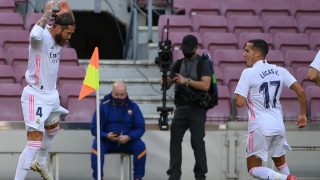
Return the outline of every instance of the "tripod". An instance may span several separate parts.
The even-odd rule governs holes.
[[[162,107],[157,107],[157,111],[160,112],[159,122],[158,122],[160,130],[167,130],[169,129],[168,120],[168,113],[173,111],[174,108],[172,107],[167,107],[166,104],[166,92],[168,84],[167,73],[168,72],[167,70],[163,70],[162,79],[163,79],[162,88]]]

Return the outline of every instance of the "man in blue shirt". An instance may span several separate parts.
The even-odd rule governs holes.
[[[100,122],[101,129],[100,133],[101,137],[101,169],[103,169],[104,161],[104,154],[115,153],[124,153],[133,154],[134,172],[134,180],[141,180],[145,173],[146,151],[145,143],[141,139],[141,138],[145,131],[145,121],[140,109],[137,104],[128,98],[126,83],[119,81],[113,84],[112,92],[103,98],[100,104]],[[94,137],[91,153],[91,166],[93,170],[93,178],[97,180],[97,155],[96,122],[96,112],[95,112],[92,119],[91,132]],[[101,174],[103,177],[103,172]]]

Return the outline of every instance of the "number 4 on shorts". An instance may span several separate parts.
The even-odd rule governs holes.
[[[42,107],[38,107],[36,112],[36,116],[37,114],[38,116],[42,117]]]

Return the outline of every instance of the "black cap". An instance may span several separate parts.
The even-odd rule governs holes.
[[[188,54],[192,53],[194,49],[198,44],[197,38],[194,36],[190,34],[188,35],[187,35],[183,38],[181,48],[180,48],[183,52]]]

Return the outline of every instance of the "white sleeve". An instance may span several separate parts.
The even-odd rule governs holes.
[[[34,48],[40,43],[41,43],[43,31],[45,31],[43,30],[45,29],[40,26],[36,24],[32,29],[30,33],[30,42],[32,47]]]
[[[236,88],[234,93],[237,94],[238,94],[246,98],[247,98],[249,92],[250,86],[250,80],[249,75],[250,77],[250,73],[249,69],[245,69],[242,73],[239,80]]]
[[[283,73],[283,75],[284,85],[288,87],[289,89],[291,85],[297,81],[295,78],[296,77],[293,77],[287,69],[283,68],[281,68]]]
[[[318,70],[319,72],[320,70],[320,51],[319,51],[316,56],[312,63],[311,62],[310,66]]]

